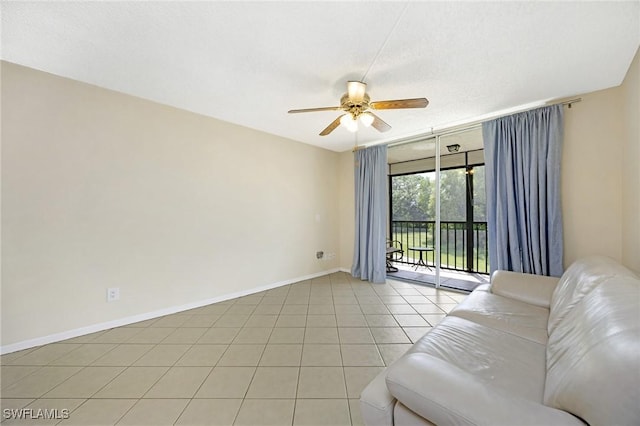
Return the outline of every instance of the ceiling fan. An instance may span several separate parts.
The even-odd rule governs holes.
[[[381,132],[385,132],[391,129],[391,126],[378,117],[371,110],[399,109],[412,108],[425,108],[429,103],[427,99],[423,98],[377,101],[371,103],[369,95],[366,92],[366,83],[358,81],[349,81],[347,84],[347,92],[341,97],[340,106],[289,110],[288,113],[297,113],[323,111],[344,111],[344,113],[328,125],[325,129],[320,132],[320,136],[325,136],[329,134],[341,124],[354,133],[358,128],[358,121],[361,121],[365,127],[372,126],[377,130]]]

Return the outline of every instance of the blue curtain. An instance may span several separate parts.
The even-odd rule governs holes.
[[[353,276],[376,283],[384,283],[386,278],[386,265],[385,258],[386,254],[387,192],[387,145],[382,145],[356,151],[355,156],[355,234],[354,255],[351,272]]]
[[[563,234],[560,195],[560,167],[563,132],[563,106],[555,105],[525,112],[483,123],[483,133],[485,156],[489,258],[492,271],[499,269],[543,275],[560,276],[563,271]]]

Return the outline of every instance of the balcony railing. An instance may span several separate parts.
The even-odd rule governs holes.
[[[460,271],[481,273],[485,274],[489,273],[489,265],[487,235],[487,222],[441,221],[440,226],[440,262],[442,268]],[[404,254],[399,262],[411,264],[417,263],[420,254],[409,249],[411,247],[435,247],[435,221],[391,221],[391,240],[401,241]],[[427,253],[426,262],[430,265],[435,264],[435,251]]]

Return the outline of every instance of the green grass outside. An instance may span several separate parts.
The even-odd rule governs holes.
[[[403,255],[402,261],[410,263],[414,263],[418,261],[419,257],[419,253],[408,249],[411,247],[435,247],[432,232],[422,232],[398,233],[394,234],[394,239],[402,243]],[[446,235],[443,235],[441,242],[441,266],[456,269],[466,269],[466,253],[461,252],[464,246],[460,240],[457,247],[457,254],[454,250],[453,240],[450,240],[448,249],[447,251]],[[478,272],[484,273],[489,271],[488,263],[484,253],[484,249],[481,249],[476,264],[476,255],[474,252],[474,270]],[[430,265],[434,265],[435,252],[423,253],[423,259]]]

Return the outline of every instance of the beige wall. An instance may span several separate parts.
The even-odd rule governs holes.
[[[624,264],[640,274],[640,49],[636,54],[632,64],[621,87],[623,94],[623,104],[625,123],[625,135],[622,152],[623,161],[622,190],[623,207],[622,226],[622,257]]]
[[[323,273],[338,267],[338,259],[317,261],[315,252],[339,253],[338,176],[338,154],[224,122],[4,62],[2,76],[2,346],[10,345],[97,324],[180,306]],[[120,287],[121,301],[106,303],[107,287]]]
[[[622,261],[622,185],[623,113],[620,87],[605,90],[582,95],[582,101],[565,110],[565,131],[561,170],[561,182],[564,235],[564,260],[565,268],[577,259],[592,254],[600,254],[609,256],[619,261]]]
[[[565,266],[580,257],[590,254],[603,254],[620,261],[628,267],[640,272],[640,178],[640,131],[638,126],[640,89],[639,84],[639,55],[636,51],[636,56],[621,86],[583,95],[583,102],[577,104],[565,113],[565,143],[563,153],[562,175],[563,205],[565,236]]]

